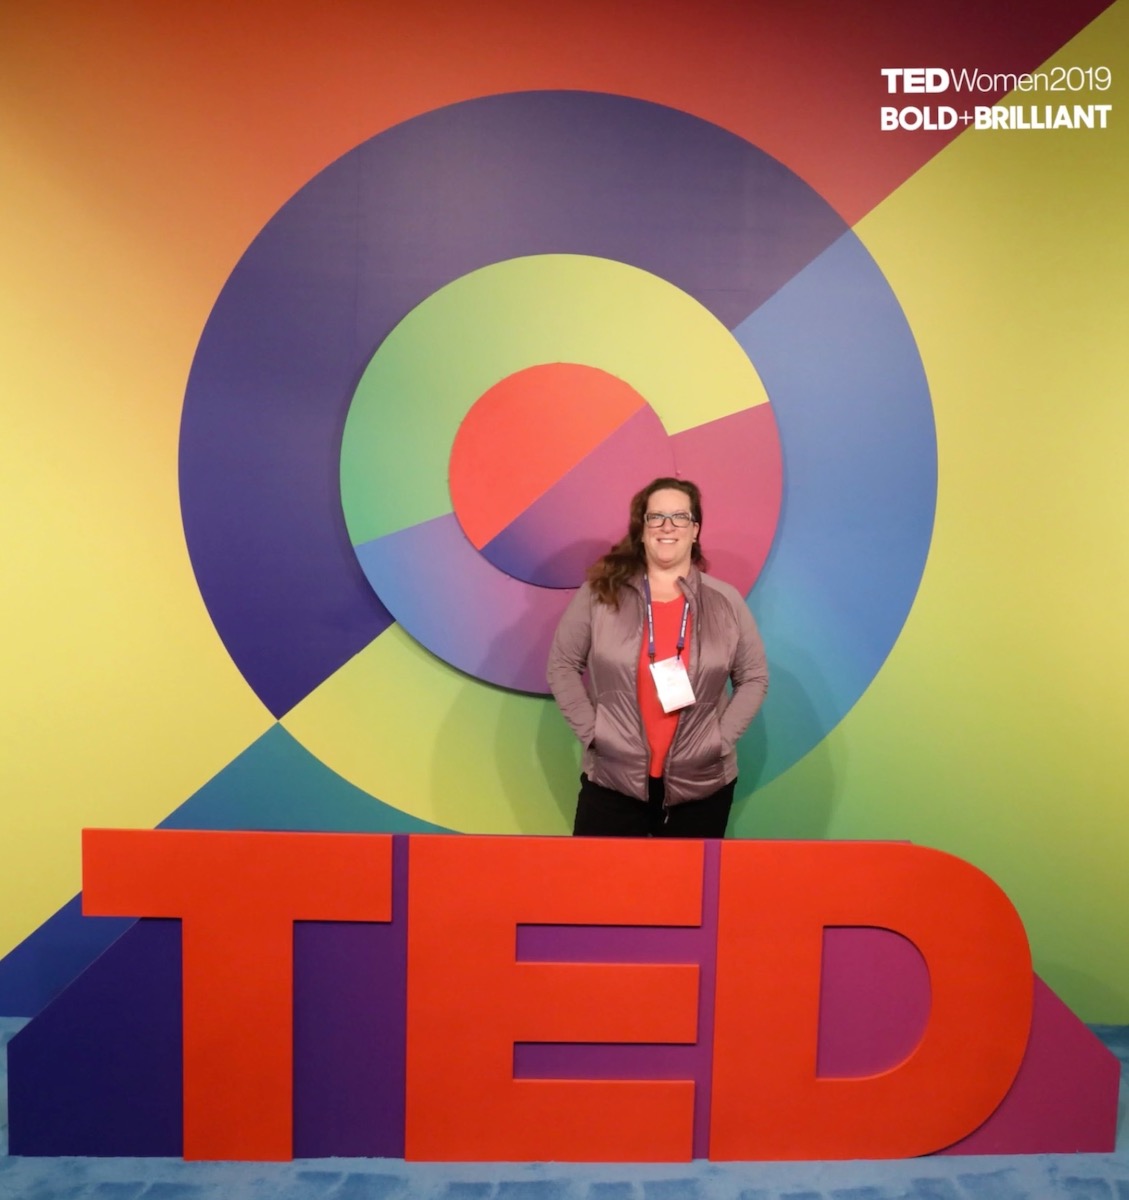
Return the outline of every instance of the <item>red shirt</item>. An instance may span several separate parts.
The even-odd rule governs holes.
[[[647,624],[644,620],[638,672],[637,693],[645,733],[650,750],[649,775],[660,778],[677,727],[679,712],[665,713],[659,700],[650,667]],[[685,599],[679,597],[666,602],[653,602],[652,607],[655,630],[655,661],[675,656]],[[689,671],[691,636],[691,619],[688,613],[685,645],[681,654],[682,660]]]

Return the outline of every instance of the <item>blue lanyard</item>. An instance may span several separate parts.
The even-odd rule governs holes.
[[[644,576],[643,584],[645,600],[645,606],[648,631],[648,653],[650,661],[654,663],[656,651],[652,599],[648,578]],[[683,594],[683,608],[680,627],[676,649],[676,657],[680,659],[684,647],[689,612],[687,599]]]

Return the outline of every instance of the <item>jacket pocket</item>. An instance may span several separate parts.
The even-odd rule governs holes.
[[[604,762],[615,763],[622,762],[628,755],[629,748],[625,743],[624,732],[619,721],[606,703],[598,703],[595,712],[594,735],[592,744],[590,748],[597,757]]]
[[[682,737],[677,737],[672,751],[675,761],[670,765],[682,778],[703,783],[716,782],[719,786],[723,776],[726,757],[721,736],[719,719],[715,711],[710,710],[695,714],[696,720],[687,723],[687,727],[681,731]]]
[[[594,782],[625,794],[636,795],[645,782],[648,754],[646,750],[635,698],[623,692],[606,693],[596,704],[593,742],[584,755],[588,777]]]

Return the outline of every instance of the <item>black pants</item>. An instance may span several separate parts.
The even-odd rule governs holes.
[[[661,778],[650,778],[648,800],[642,801],[593,783],[582,773],[573,834],[579,836],[711,838],[724,838],[735,789],[735,779],[708,797],[663,808],[664,784]]]

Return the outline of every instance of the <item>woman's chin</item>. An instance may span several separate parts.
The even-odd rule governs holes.
[[[681,572],[688,570],[691,560],[689,555],[681,554],[671,554],[667,555],[651,554],[648,557],[648,564],[651,568],[666,571],[677,569]]]

